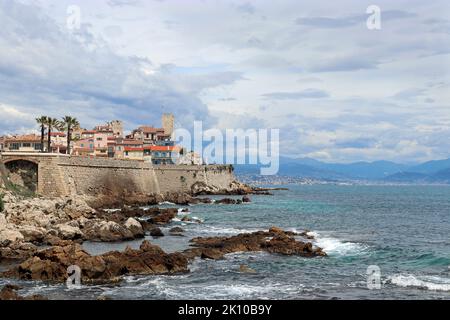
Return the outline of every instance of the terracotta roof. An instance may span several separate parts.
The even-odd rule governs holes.
[[[141,152],[145,149],[141,147],[126,147],[125,146],[124,151],[139,152]]]
[[[143,143],[142,141],[136,140],[125,140],[121,143],[119,144],[124,145],[142,145]]]
[[[141,131],[145,133],[153,133],[164,132],[164,129],[162,128],[158,128],[147,126],[142,126],[135,130],[136,131]]]
[[[81,134],[94,134],[98,131],[92,130],[86,130],[81,132],[83,133]]]
[[[39,142],[41,141],[41,137],[34,134],[30,134],[28,135],[22,135],[18,136],[8,137],[5,138],[5,142],[23,142],[21,141],[30,142]]]
[[[61,136],[65,137],[66,135],[66,133],[62,132],[51,132],[50,135],[53,136]]]
[[[176,146],[145,146],[144,148],[145,150],[158,151],[176,151],[180,150],[180,147]]]

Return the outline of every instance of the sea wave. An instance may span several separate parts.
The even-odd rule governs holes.
[[[446,292],[450,291],[450,278],[443,278],[436,276],[416,276],[409,274],[404,275],[395,275],[388,278],[387,282],[398,286],[405,287],[412,287],[420,289],[435,291],[446,291]]]
[[[362,254],[366,252],[369,246],[359,243],[343,241],[339,239],[331,237],[323,236],[319,233],[314,231],[311,231],[306,234],[314,237],[313,244],[321,248],[329,255],[340,255],[345,256],[354,255],[358,255]]]

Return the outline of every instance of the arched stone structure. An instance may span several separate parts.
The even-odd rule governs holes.
[[[5,167],[7,171],[9,181],[20,188],[32,193],[36,193],[38,186],[38,163],[33,161],[18,159],[20,160],[11,160],[4,162]]]

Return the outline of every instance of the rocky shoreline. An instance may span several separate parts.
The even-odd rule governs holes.
[[[38,197],[22,199],[7,191],[2,194],[4,207],[0,215],[0,263],[7,261],[14,262],[11,267],[0,273],[0,277],[61,283],[66,281],[68,277],[67,267],[76,265],[82,269],[81,280],[82,284],[115,283],[126,275],[146,275],[177,274],[190,272],[188,264],[195,259],[223,259],[226,254],[237,252],[253,252],[264,251],[272,254],[295,255],[306,257],[322,257],[327,255],[322,249],[313,246],[307,233],[293,233],[272,226],[268,231],[245,233],[230,237],[212,237],[191,239],[189,248],[179,252],[167,253],[158,246],[153,244],[148,240],[144,240],[138,249],[126,248],[123,252],[115,251],[107,252],[100,255],[91,255],[82,248],[83,241],[106,242],[119,242],[137,239],[143,239],[147,236],[158,238],[166,235],[161,231],[161,227],[169,227],[168,236],[184,236],[184,230],[177,225],[170,228],[173,219],[177,217],[182,221],[197,223],[202,222],[189,217],[189,208],[161,208],[157,205],[168,203],[185,206],[194,204],[227,205],[250,203],[249,192],[245,192],[242,197],[213,199],[196,195],[182,194],[150,195],[145,198],[140,195],[138,201],[132,202],[130,196],[128,204],[106,201],[106,197],[99,199],[78,196],[52,199]],[[4,297],[22,299],[11,286],[4,289]],[[269,190],[257,190],[257,194]]]

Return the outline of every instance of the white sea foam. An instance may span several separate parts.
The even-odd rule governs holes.
[[[405,287],[413,287],[427,290],[436,291],[450,291],[450,279],[446,278],[443,278],[435,276],[425,276],[403,275],[396,275],[388,278],[388,282],[398,286]]]
[[[177,214],[180,215],[188,215],[192,212],[188,211],[187,212],[182,210],[185,210],[185,208],[178,208]]]
[[[202,228],[201,232],[207,233],[210,234],[216,234],[221,235],[219,234],[230,235],[235,235],[243,233],[250,233],[260,230],[258,229],[241,229],[233,228],[221,227],[209,226],[205,226],[205,228]]]
[[[176,204],[168,201],[164,201],[157,204],[160,205],[174,205]]]
[[[367,246],[359,243],[349,242],[343,241],[337,238],[322,236],[319,232],[311,231],[306,234],[315,238],[313,242],[315,245],[323,249],[327,254],[332,255],[344,255],[342,256],[351,255],[356,255],[364,253],[367,249]]]

